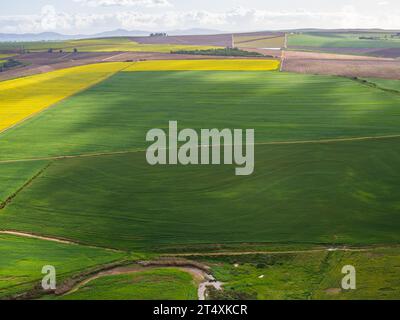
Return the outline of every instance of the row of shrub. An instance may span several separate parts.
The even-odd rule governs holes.
[[[5,70],[20,66],[22,65],[22,63],[18,61],[11,58],[1,64],[0,65],[0,72],[5,71]]]
[[[220,48],[218,49],[194,50],[185,50],[171,51],[171,53],[176,54],[200,55],[221,56],[228,56],[249,57],[266,57],[263,54],[256,52],[245,51],[237,48]]]

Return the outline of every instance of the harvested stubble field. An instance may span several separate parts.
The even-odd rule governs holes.
[[[142,44],[161,44],[184,45],[197,45],[221,47],[228,47],[232,46],[232,34],[219,34],[217,35],[191,35],[173,36],[169,36],[135,37],[131,38],[132,41]]]
[[[400,57],[400,48],[332,48],[318,47],[318,48],[306,46],[291,46],[290,49],[293,50],[312,52],[328,53],[344,55],[350,55],[355,58],[358,56],[376,57],[385,58],[389,58],[396,59]]]
[[[396,60],[383,58],[367,57],[342,55],[325,53],[315,53],[295,51],[285,51],[284,56],[283,71],[293,72],[309,74],[334,75],[352,77],[371,77],[391,79],[400,79],[400,60]]]
[[[272,48],[284,48],[285,44],[285,35],[279,34],[281,35],[276,35],[262,36],[264,35],[256,36],[244,36],[242,35],[234,36],[234,43],[236,47],[243,48],[267,48],[265,49]]]
[[[229,60],[234,71],[214,70],[221,60],[212,62],[167,62],[139,62],[85,91],[81,92],[0,135],[0,170],[3,207],[0,211],[0,224],[2,229],[68,239],[81,244],[70,250],[90,250],[82,244],[139,252],[176,252],[190,246],[193,251],[215,244],[238,246],[244,243],[274,246],[289,245],[295,248],[314,246],[393,246],[399,243],[400,156],[399,141],[400,95],[359,82],[339,77],[306,75],[265,71],[265,61],[259,60],[247,65]],[[346,253],[314,253],[307,257],[286,252],[274,260],[244,262],[245,257],[235,257],[240,266],[232,271],[233,259],[223,263],[207,258],[217,278],[227,283],[227,293],[235,296],[232,290],[256,298],[278,298],[282,288],[288,291],[285,297],[296,299],[326,297],[336,294],[338,261],[369,261],[369,255]],[[233,166],[149,166],[145,159],[145,134],[151,128],[166,128],[169,120],[177,120],[180,128],[254,128],[256,132],[255,174],[247,177],[235,177]],[[396,249],[381,249],[373,263],[360,276],[367,279],[358,296],[338,295],[344,298],[398,296],[398,286],[384,266],[396,265],[399,255]],[[102,292],[104,281],[90,288],[92,298],[115,297],[122,292],[116,287]],[[25,283],[20,279],[14,280],[9,273],[0,274],[4,288]],[[21,258],[2,254],[2,261],[8,271]],[[16,246],[28,252],[31,244],[4,242],[4,236],[0,241],[10,251]],[[25,268],[23,277],[36,275],[36,264]],[[124,257],[108,256],[92,262],[100,264]],[[32,261],[43,262],[43,256],[32,250]],[[122,277],[118,280],[122,287],[132,278]],[[85,291],[76,291],[76,298],[85,298]],[[289,271],[297,284],[286,281]],[[262,281],[259,276],[268,272],[272,276]],[[51,255],[56,264],[58,254],[48,249]],[[164,291],[162,281],[155,291]],[[198,71],[183,71],[197,67]],[[391,289],[380,293],[381,288]]]

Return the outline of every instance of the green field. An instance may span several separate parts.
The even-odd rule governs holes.
[[[343,245],[354,246],[394,246],[400,243],[400,136],[400,94],[346,78],[257,71],[148,71],[144,72],[121,72],[95,86],[64,101],[0,135],[0,201],[9,200],[0,211],[0,230],[12,230],[78,241],[79,246],[8,236],[0,236],[0,297],[32,288],[32,283],[37,283],[43,263],[60,265],[61,274],[66,277],[97,265],[124,258],[124,254],[85,247],[84,244],[138,252],[173,252],[202,250],[210,245],[277,247],[284,245],[294,248]],[[372,254],[347,252],[293,254],[266,261],[257,257],[250,261],[239,260],[239,268],[232,269],[232,260],[209,261],[218,280],[226,282],[227,295],[244,294],[246,298],[327,298],[398,297],[400,286],[394,275],[400,258],[397,249],[387,248]],[[235,176],[234,166],[149,166],[145,157],[147,131],[153,128],[167,128],[169,120],[177,120],[180,128],[254,128],[256,133],[255,172],[250,176]],[[184,299],[197,295],[190,275],[160,269],[161,274],[123,275],[96,279],[66,298],[77,299],[151,298]],[[360,276],[368,290],[344,295],[336,293],[339,265],[353,262],[367,271]],[[15,267],[23,274],[15,276]],[[138,286],[128,286],[133,280]],[[392,89],[398,82],[390,82]],[[381,82],[380,87],[390,86]]]
[[[118,52],[122,51],[135,52],[159,52],[168,53],[172,51],[183,50],[195,50],[210,49],[215,47],[207,46],[181,45],[159,44],[143,44],[137,43],[127,38],[121,38],[118,37],[114,38],[91,39],[83,40],[57,41],[28,42],[10,43],[5,42],[0,43],[0,52],[5,50],[9,51],[12,50],[19,51],[23,49],[32,52],[47,52],[50,48],[55,52],[61,50],[64,52],[73,52],[75,48],[80,52]]]
[[[34,161],[36,162],[24,163],[26,162],[8,164],[4,163],[0,165],[1,186],[0,191],[0,203],[4,202],[8,197],[12,195],[26,183],[34,176],[40,172],[49,162],[43,161]]]
[[[157,300],[197,300],[197,288],[192,276],[188,273],[177,269],[167,269],[156,269],[129,274],[113,275],[106,276],[95,279],[86,284],[77,291],[59,298],[63,300]]]
[[[55,267],[57,272],[58,281],[61,282],[70,277],[91,268],[123,259],[124,254],[98,249],[75,245],[63,244],[41,240],[5,235],[0,235],[0,299],[9,296],[31,290],[39,284],[44,275],[41,273],[43,265],[51,265]]]
[[[318,32],[316,33],[306,33],[289,35],[288,40],[288,44],[289,48],[298,46],[302,47],[329,48],[400,48],[400,37],[392,38],[389,36],[392,34],[382,34],[374,33],[369,34],[363,33],[322,33]],[[360,39],[360,37],[378,37],[379,39],[374,39],[370,40],[364,39]],[[384,38],[387,35],[389,38]]]
[[[195,258],[211,266],[217,279],[225,283],[223,292],[214,293],[211,298],[224,299],[241,299],[281,300],[336,299],[349,300],[372,299],[398,299],[400,292],[400,282],[398,278],[398,269],[400,265],[400,255],[399,248],[389,248],[385,249],[372,249],[367,252],[309,252],[285,254],[270,254],[239,256],[203,257]],[[341,290],[341,283],[343,276],[341,270],[344,265],[357,266],[357,290]]]
[[[400,198],[399,175],[400,151],[397,147],[398,139],[390,139],[382,141],[348,142],[321,144],[267,146],[256,146],[256,172],[248,177],[236,177],[232,166],[163,166],[151,167],[146,162],[144,153],[63,160],[54,163],[10,204],[3,210],[0,221],[3,228],[27,231],[79,240],[80,242],[123,249],[143,249],[154,250],[162,245],[257,242],[278,243],[302,243],[357,244],[398,243],[400,223]]]
[[[400,97],[347,79],[262,72],[123,72],[2,135],[1,159],[28,159],[41,157],[102,152],[139,151],[125,154],[59,160],[54,162],[1,212],[0,223],[6,228],[76,239],[84,243],[127,249],[147,248],[153,250],[161,245],[170,245],[241,242],[358,244],[395,243],[399,242],[399,170],[400,156],[397,139],[342,141],[328,143],[284,144],[262,145],[267,142],[328,139],[348,137],[364,137],[399,134]],[[151,167],[145,161],[145,133],[152,128],[165,128],[171,119],[178,120],[181,127],[202,128],[256,128],[256,168],[254,176],[236,177],[232,166],[166,166]]]
[[[231,71],[227,72],[203,71],[177,72],[122,72],[94,87],[70,99],[1,135],[0,160],[39,158],[53,156],[134,150],[144,150],[148,145],[145,140],[146,131],[153,128],[167,128],[169,120],[177,120],[181,128],[255,128],[257,143],[287,141],[326,139],[344,137],[357,137],[399,134],[399,96],[365,86],[355,81],[337,77],[300,75],[286,73]]]

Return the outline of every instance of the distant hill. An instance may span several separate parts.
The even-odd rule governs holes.
[[[218,34],[225,33],[219,30],[207,29],[196,28],[192,28],[192,29],[177,30],[167,31],[167,34],[171,36],[180,35],[207,35]]]
[[[70,38],[69,36],[68,36],[53,32],[43,32],[45,33],[32,34],[34,33],[16,34],[12,34],[0,33],[0,42],[21,41],[53,41],[66,40]]]
[[[137,37],[150,35],[153,32],[141,30],[133,30],[118,29],[90,35],[84,35],[80,34],[76,35],[66,35],[54,32],[46,32],[34,34],[35,33],[13,34],[0,33],[0,42],[15,42],[46,41],[57,41],[79,39],[97,38],[116,37]],[[399,32],[399,30],[369,29],[314,29],[310,28],[308,29],[300,29],[276,30],[272,32],[333,32],[337,33],[346,32],[368,33],[379,32]],[[224,34],[227,33],[219,30],[196,28],[192,28],[190,29],[181,29],[169,31],[160,30],[159,32],[165,32],[170,36],[193,35],[209,35]],[[252,32],[248,34],[256,34],[261,32]]]
[[[0,33],[0,42],[20,42],[43,41],[57,41],[79,39],[97,38],[114,37],[130,37],[145,36],[150,35],[151,31],[135,30],[130,31],[122,29],[116,29],[118,30],[108,31],[104,32],[90,35],[66,35],[54,32],[46,32],[34,34],[35,33],[13,34]],[[166,33],[170,35],[201,35],[210,34],[221,33],[221,31],[208,29],[198,29],[194,29],[180,30],[174,30]]]
[[[317,32],[326,33],[372,33],[393,32],[399,32],[399,30],[379,29],[380,28],[366,29],[326,29],[310,28],[306,28],[304,29],[291,29],[281,30],[279,31],[286,32],[292,32],[313,33],[319,33]]]
[[[138,30],[130,31],[122,29],[116,29],[118,30],[108,31],[104,32],[95,34],[94,35],[80,36],[80,38],[96,38],[115,37],[126,37],[143,36],[147,36],[152,32]]]

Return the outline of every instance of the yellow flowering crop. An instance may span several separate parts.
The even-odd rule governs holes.
[[[10,58],[15,55],[11,54],[0,54],[0,58],[1,60],[5,59]]]
[[[277,60],[251,59],[216,59],[212,60],[171,60],[149,61],[145,61],[134,63],[123,71],[186,71],[228,71],[269,71],[278,69],[280,62]]]
[[[5,130],[60,101],[105,79],[129,65],[128,63],[117,62],[115,63],[101,63],[64,69],[42,74],[0,82],[0,132]]]

